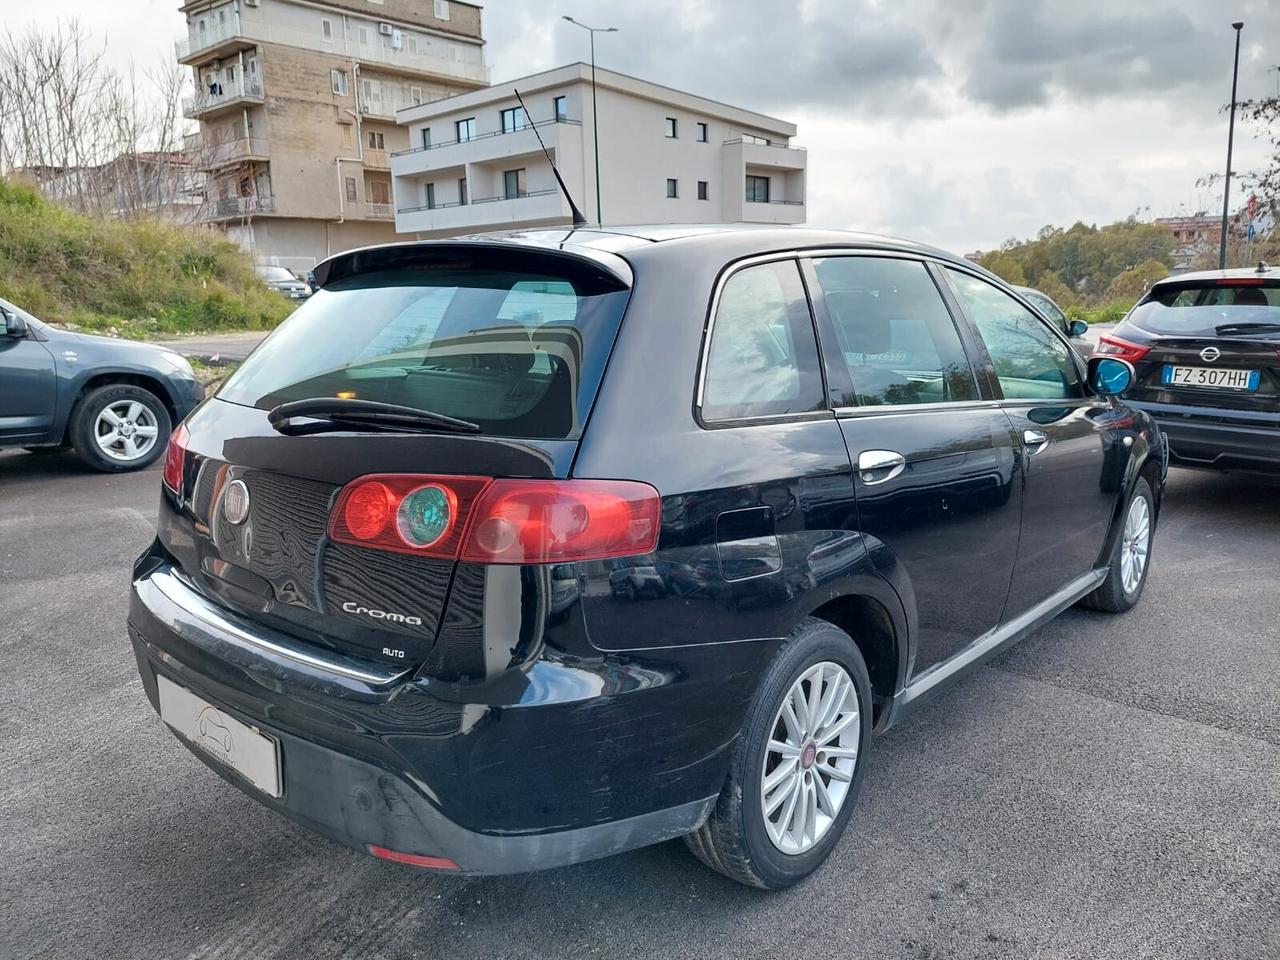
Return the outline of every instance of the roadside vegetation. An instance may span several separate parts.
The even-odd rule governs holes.
[[[238,246],[211,232],[199,231],[156,219],[101,219],[77,213],[45,200],[36,190],[0,176],[0,295],[45,321],[84,331],[139,338],[213,331],[271,329],[294,309],[289,300],[265,287],[256,276],[250,256]]]

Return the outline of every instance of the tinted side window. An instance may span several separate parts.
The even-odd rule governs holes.
[[[749,267],[732,274],[722,287],[712,330],[703,390],[702,413],[705,420],[726,420],[797,413],[824,409],[823,390],[814,331],[797,264],[791,260]]]
[[[971,317],[991,356],[1005,399],[1047,399],[1076,398],[1082,395],[1077,371],[1069,348],[1038,318],[1015,300],[994,286],[971,275],[947,268],[958,296]]]
[[[975,380],[950,313],[923,262],[871,257],[831,257],[813,261],[838,343],[826,352],[832,363],[844,359],[853,388],[852,395],[836,398],[842,406],[868,406],[973,400],[979,398]]]

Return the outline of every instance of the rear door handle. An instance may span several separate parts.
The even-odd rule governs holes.
[[[857,463],[859,478],[864,484],[871,485],[883,483],[895,478],[905,470],[906,462],[904,456],[897,452],[884,450],[867,450],[860,453]]]
[[[1048,444],[1049,440],[1048,436],[1043,432],[1038,430],[1026,429],[1023,434],[1023,440],[1029,454],[1033,454],[1044,448]]]

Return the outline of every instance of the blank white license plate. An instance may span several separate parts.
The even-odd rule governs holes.
[[[1208,368],[1165,365],[1162,376],[1162,383],[1166,385],[1200,387],[1252,391],[1257,391],[1259,383],[1260,371],[1228,368]]]
[[[158,675],[159,711],[161,718],[180,735],[222,763],[234,769],[257,788],[273,797],[281,797],[280,754],[278,741],[231,717],[187,690]]]

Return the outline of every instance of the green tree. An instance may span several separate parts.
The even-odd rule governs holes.
[[[1169,275],[1169,268],[1160,261],[1152,259],[1143,262],[1115,277],[1107,287],[1105,297],[1107,301],[1135,302],[1157,281]]]
[[[1020,286],[1026,286],[1027,280],[1021,265],[1015,255],[1011,252],[1006,252],[1002,250],[984,255],[980,260],[980,264],[1010,284]]]

